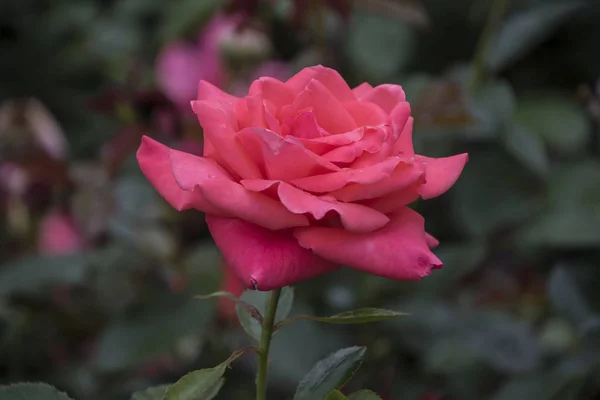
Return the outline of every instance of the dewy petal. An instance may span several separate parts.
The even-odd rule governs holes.
[[[331,93],[340,101],[351,101],[356,99],[354,94],[340,74],[335,70],[318,65],[316,66],[305,68],[289,79],[286,84],[295,94],[305,89],[311,80],[319,81]]]
[[[172,175],[179,187],[184,190],[190,191],[194,190],[199,183],[208,179],[222,179],[232,181],[232,179],[225,170],[212,160],[204,157],[195,156],[195,155],[173,149],[169,149],[167,155],[170,165]]]
[[[420,163],[405,162],[399,164],[390,176],[377,182],[370,184],[355,184],[349,185],[341,189],[331,192],[330,195],[341,201],[347,202],[351,202],[382,197],[408,188],[417,182],[422,180],[424,176],[424,170]]]
[[[406,125],[409,120],[411,111],[410,104],[407,102],[401,102],[394,108],[390,114],[390,118],[394,134],[395,140],[398,140],[404,130]]]
[[[339,268],[339,266],[324,260],[310,251],[299,246],[296,240],[289,231],[281,231],[275,232],[238,219],[228,219],[207,215],[206,220],[212,236],[228,264],[247,287],[264,291],[272,290],[300,282]]]
[[[224,103],[200,101],[194,102],[194,109],[204,130],[204,135],[214,150],[213,154],[219,157],[217,161],[242,178],[263,178],[258,167],[249,155],[245,152],[243,148],[235,139],[235,133],[233,125],[237,126],[237,121],[233,122],[228,119],[223,110],[219,109],[219,105]]]
[[[306,191],[317,193],[324,193],[334,191],[340,189],[345,186],[352,183],[365,184],[371,184],[382,180],[389,177],[401,160],[401,158],[393,157],[371,166],[363,169],[347,169],[337,172],[319,175],[309,176],[291,181],[292,184]]]
[[[293,103],[282,108],[278,118],[284,121],[288,118],[292,117],[302,110],[312,109],[319,126],[331,134],[340,134],[351,130],[357,127],[356,123],[352,117],[337,98],[318,80],[312,79],[308,83],[303,91],[301,91]]]
[[[423,156],[415,156],[422,162],[425,167],[425,177],[426,183],[421,186],[420,191],[422,199],[429,199],[439,196],[444,193],[452,187],[459,177],[468,160],[468,155],[465,153],[444,158],[431,158]]]
[[[223,215],[227,215],[224,211],[217,208],[205,200],[199,191],[188,191],[184,190],[177,184],[171,168],[170,155],[171,149],[148,137],[144,136],[140,147],[137,152],[137,159],[142,172],[159,193],[175,208],[180,211],[193,208],[208,213]]]
[[[391,220],[389,224],[377,231],[365,234],[358,234],[335,228],[315,227],[298,228],[294,230],[294,234],[301,246],[330,261],[373,274],[397,280],[412,280],[419,279],[430,274],[432,269],[441,267],[442,263],[429,249],[424,229],[424,220],[417,212],[405,207],[390,216]]]
[[[276,180],[289,180],[336,171],[340,171],[340,168],[308,150],[293,138],[288,136],[284,138],[269,130],[258,128],[245,128],[236,135],[237,139],[247,151],[259,163],[261,163],[268,178]]]
[[[406,96],[401,86],[392,84],[384,84],[376,87],[359,97],[360,100],[373,103],[379,106],[388,114],[400,103],[406,101]]]
[[[364,97],[373,90],[373,88],[369,83],[365,82],[361,84],[352,89],[352,91],[358,100]]]
[[[236,217],[271,230],[277,230],[300,226],[307,226],[309,223],[307,218],[303,215],[294,214],[285,208],[280,202],[269,197],[263,194],[246,190],[243,186],[235,182],[219,179],[204,180],[198,187],[205,200],[219,209],[224,211],[229,215]]]
[[[303,191],[281,181],[278,188],[278,195],[280,200],[285,207],[293,213],[302,214],[309,213],[317,220],[322,220],[328,213],[333,212],[339,215],[342,224],[347,231],[362,233],[371,232],[384,226],[389,222],[389,218],[383,214],[370,208],[357,204],[351,204],[320,198]]]

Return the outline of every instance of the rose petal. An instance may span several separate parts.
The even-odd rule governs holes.
[[[391,213],[417,200],[420,196],[420,188],[424,181],[424,177],[423,177],[412,185],[396,192],[377,198],[361,201],[362,204],[386,214]]]
[[[171,149],[146,136],[144,136],[140,147],[137,152],[137,159],[143,173],[150,182],[163,197],[175,208],[180,211],[194,208],[204,212],[222,215],[227,215],[226,213],[207,202],[199,191],[187,191],[182,189],[177,183],[172,172],[169,154]]]
[[[297,138],[312,139],[324,137],[328,137],[329,134],[318,125],[317,121],[312,109],[297,113],[293,118],[289,118],[284,121],[281,132],[282,136],[286,136],[289,135]]]
[[[443,158],[432,158],[421,156],[416,156],[424,165],[426,170],[425,175],[426,183],[420,187],[420,194],[423,199],[429,199],[439,196],[444,193],[452,187],[459,177],[468,160],[468,155],[464,153],[459,155]]]
[[[278,188],[278,195],[280,200],[285,207],[293,213],[302,214],[309,213],[317,220],[322,220],[328,213],[333,212],[339,215],[342,224],[347,231],[361,233],[370,232],[380,228],[389,222],[389,218],[383,214],[370,208],[357,204],[349,204],[317,197],[296,188],[281,181]]]
[[[337,134],[349,131],[357,127],[356,123],[352,117],[335,96],[319,81],[314,79],[309,81],[304,90],[300,92],[294,102],[290,105],[283,107],[280,112],[279,119],[284,121],[288,118],[292,117],[302,110],[312,109],[318,124],[326,131],[330,134]]]
[[[328,91],[340,101],[348,101],[355,100],[355,97],[352,91],[344,80],[337,71],[319,65],[317,66],[305,68],[289,79],[285,84],[295,93],[300,92],[306,88],[311,80],[315,80],[319,82],[328,89]]]
[[[363,138],[365,131],[363,126],[341,134],[327,136],[317,137],[309,138],[297,137],[298,141],[303,144],[306,148],[319,155],[322,155],[339,147],[342,146],[348,145]]]
[[[401,154],[405,156],[414,155],[414,150],[412,136],[414,119],[411,117],[409,117],[397,140],[394,144],[392,154],[397,155]]]
[[[201,101],[196,101],[193,105],[199,121],[204,130],[204,135],[214,149],[213,155],[219,163],[242,178],[262,178],[261,172],[255,163],[235,138],[234,125],[237,127],[237,121],[231,121],[226,112],[218,107],[225,103]]]
[[[323,153],[323,158],[333,163],[351,163],[363,154],[364,152],[373,153],[379,152],[386,140],[389,133],[385,127],[386,126],[374,127],[361,127],[365,133],[362,139],[349,144],[348,145],[340,146],[324,154]]]
[[[392,84],[383,84],[376,87],[360,96],[359,99],[366,102],[370,102],[375,104],[382,108],[388,114],[400,103],[406,101],[406,96],[401,86]]]
[[[389,177],[401,160],[400,158],[394,157],[382,162],[359,170],[351,169],[347,169],[337,172],[319,175],[314,175],[294,180],[290,183],[309,192],[322,193],[329,192],[340,189],[345,186],[352,183],[367,184],[371,184],[382,180]]]
[[[365,82],[361,84],[352,89],[352,91],[358,100],[362,98],[372,91],[373,89],[372,85],[366,82]]]
[[[371,126],[385,124],[389,122],[389,118],[388,114],[375,104],[366,102],[354,101],[342,103],[345,109],[346,109],[355,121],[358,126]]]
[[[432,249],[438,246],[439,245],[439,241],[434,237],[428,233],[425,233],[426,242],[429,248]]]
[[[319,156],[309,151],[293,138],[288,136],[284,138],[280,136],[276,133],[266,129],[256,128],[247,128],[237,133],[236,137],[249,154],[251,154],[257,162],[261,163],[268,178],[276,180],[290,180],[308,176],[316,175],[334,171],[340,171],[339,167],[323,159]]]
[[[208,179],[222,179],[231,181],[232,179],[226,171],[215,162],[210,159],[193,155],[188,153],[172,149],[169,149],[168,156],[172,175],[179,187],[184,190],[193,191],[199,183]]]
[[[432,269],[441,267],[442,263],[429,249],[424,229],[424,220],[419,214],[408,208],[403,208],[390,216],[391,220],[389,224],[377,231],[365,234],[358,234],[335,228],[315,227],[298,228],[294,230],[294,235],[301,246],[330,261],[373,274],[397,280],[412,280],[419,279],[430,274]]]
[[[198,187],[205,200],[219,209],[224,211],[229,215],[236,217],[271,230],[277,230],[300,226],[305,226],[309,225],[308,219],[303,215],[294,214],[285,208],[280,202],[269,197],[263,194],[246,190],[243,186],[235,182],[218,179],[204,180]]]
[[[278,110],[285,105],[291,104],[295,98],[295,92],[283,82],[271,77],[261,77],[252,83],[249,90],[249,95],[253,96],[257,95],[266,100],[268,100],[275,105]]]
[[[396,168],[390,176],[377,182],[370,184],[355,184],[349,185],[341,189],[331,192],[330,195],[341,201],[348,202],[382,197],[407,188],[419,181],[422,181],[424,176],[424,170],[421,165],[416,163],[402,162]]]
[[[211,101],[217,101],[224,102],[230,104],[235,104],[239,99],[239,98],[225,92],[216,86],[204,80],[200,80],[198,84],[197,91],[197,100],[200,101],[208,100]]]
[[[307,250],[300,247],[291,233],[284,231],[274,232],[238,219],[226,219],[207,215],[206,220],[212,236],[228,264],[247,287],[264,291],[272,290],[300,282],[339,268],[339,266],[324,260]]]

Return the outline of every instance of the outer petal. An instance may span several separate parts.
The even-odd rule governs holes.
[[[252,192],[247,190],[241,185],[235,182],[217,179],[203,181],[198,187],[205,200],[219,209],[224,210],[227,214],[261,226],[271,230],[277,230],[300,226],[305,226],[309,225],[308,219],[303,215],[294,214],[287,209],[279,202],[261,193]]]
[[[417,200],[420,196],[419,190],[424,181],[422,177],[419,181],[408,187],[379,198],[361,201],[362,204],[377,210],[385,214],[388,214],[397,210]]]
[[[268,178],[276,180],[290,180],[302,177],[325,173],[329,172],[340,171],[340,168],[317,155],[309,151],[291,137],[287,137],[283,138],[276,133],[266,129],[254,128],[246,128],[239,132],[236,137],[249,154],[263,167]]]
[[[339,172],[330,173],[326,174],[309,176],[308,177],[294,180],[290,183],[309,192],[322,193],[334,191],[340,189],[345,186],[352,183],[365,184],[371,184],[382,180],[390,176],[397,166],[402,160],[397,157],[393,157],[382,162],[359,170],[349,169],[345,169]]]
[[[430,274],[432,269],[441,267],[442,263],[429,249],[424,229],[424,220],[419,214],[408,208],[404,208],[391,215],[391,222],[380,230],[371,233],[363,234],[351,233],[341,229],[317,227],[296,228],[294,234],[301,246],[328,260],[373,274],[399,280],[410,280],[419,279]]]
[[[380,107],[388,114],[400,103],[406,101],[406,96],[401,86],[392,84],[384,84],[376,87],[369,91],[359,98],[361,100],[371,102],[378,105]]]
[[[224,211],[217,208],[205,200],[199,191],[187,191],[182,189],[177,183],[172,173],[170,159],[170,149],[156,141],[146,136],[144,136],[140,147],[137,152],[137,159],[143,173],[161,195],[175,208],[180,211],[194,208],[204,212],[222,215],[227,215]]]
[[[290,105],[283,107],[280,112],[279,119],[284,121],[288,118],[292,117],[302,110],[312,109],[319,125],[326,131],[331,134],[337,134],[349,131],[357,127],[356,123],[352,117],[337,98],[321,83],[314,79],[309,81],[305,88],[298,96],[294,102]]]
[[[216,102],[197,101],[193,103],[194,109],[204,130],[204,134],[214,149],[214,154],[220,156],[217,160],[221,165],[225,166],[240,177],[245,178],[262,178],[261,173],[256,164],[249,156],[235,139],[235,131],[237,127],[237,121],[232,121],[229,114],[230,110],[224,110],[220,107],[226,103]]]
[[[412,163],[404,162],[399,164],[389,177],[374,183],[365,185],[357,184],[349,185],[343,188],[330,193],[334,197],[339,200],[346,202],[351,202],[368,199],[379,198],[405,189],[418,182],[423,180],[425,171],[419,163]]]
[[[205,80],[200,80],[198,84],[197,91],[197,100],[200,101],[208,100],[209,101],[218,101],[233,104],[239,100],[239,98],[230,94],[226,93],[216,86]]]
[[[383,214],[370,208],[357,204],[350,204],[339,202],[333,199],[320,198],[304,192],[285,183],[281,182],[278,189],[278,195],[280,200],[285,207],[292,212],[299,214],[309,213],[317,220],[321,220],[325,218],[328,213],[333,212],[339,215],[341,222],[345,229],[351,232],[370,232],[380,228],[389,222],[389,218]]]
[[[429,199],[439,196],[444,193],[452,187],[459,177],[468,160],[467,152],[466,153],[444,158],[430,158],[422,156],[416,156],[425,166],[426,171],[425,175],[426,183],[420,187],[420,193],[423,199]]]
[[[434,237],[428,233],[425,233],[426,237],[426,242],[430,249],[432,249],[438,246],[439,245],[439,241]]]
[[[212,236],[228,264],[247,287],[267,291],[294,284],[300,281],[312,278],[338,268],[339,266],[324,260],[313,253],[299,246],[296,240],[289,231],[274,232],[238,219],[226,219],[207,215],[206,220]]]
[[[204,200],[213,206],[223,214],[243,219],[273,230],[282,229],[292,227],[309,225],[306,216],[295,214],[289,211],[279,202],[265,195],[247,190],[239,184],[231,180],[222,169],[207,159],[178,151],[170,150],[170,157],[171,167],[174,180],[183,190],[200,192]]]
[[[285,84],[296,93],[300,92],[305,89],[311,80],[317,80],[324,86],[340,101],[348,101],[355,100],[354,94],[345,81],[338,72],[333,69],[327,68],[320,65],[317,66],[305,68],[292,77]]]

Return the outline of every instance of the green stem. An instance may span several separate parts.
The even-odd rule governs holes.
[[[272,292],[266,315],[264,317],[262,327],[261,337],[258,351],[259,357],[258,371],[256,381],[256,400],[266,400],[268,366],[269,351],[270,345],[278,302],[281,294],[281,289],[277,289]]]
[[[475,93],[481,86],[485,78],[486,73],[485,62],[492,40],[497,33],[503,20],[504,15],[508,7],[509,0],[494,0],[483,32],[479,40],[473,64],[473,75],[470,84],[471,93]]]

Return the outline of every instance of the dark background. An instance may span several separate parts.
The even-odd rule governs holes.
[[[291,399],[297,381],[320,359],[337,348],[359,344],[370,348],[365,363],[347,389],[370,388],[387,400],[559,400],[600,398],[600,144],[598,126],[600,118],[600,4],[594,0],[479,0],[231,1],[221,0],[1,0],[0,11],[0,384],[22,381],[48,381],[78,399],[128,399],[135,390],[175,380],[190,370],[220,364],[233,350],[251,343],[237,324],[230,304],[191,298],[222,287],[222,265],[199,212],[178,213],[169,207],[143,178],[133,157],[142,133],[189,152],[202,151],[202,132],[188,109],[172,96],[173,85],[196,86],[196,76],[209,77],[226,90],[242,93],[254,76],[271,70],[283,78],[307,65],[322,64],[337,68],[351,84],[393,82],[404,86],[415,116],[415,143],[418,153],[436,157],[468,151],[471,159],[457,185],[441,198],[415,204],[426,219],[426,229],[442,242],[436,252],[446,266],[420,282],[393,282],[346,269],[297,285],[294,313],[331,314],[358,307],[378,306],[411,313],[397,321],[348,327],[299,322],[278,333],[274,341],[271,379],[272,399]],[[250,356],[237,360],[218,399],[251,399],[256,359]],[[197,37],[217,13],[236,13],[234,28],[208,39]],[[167,63],[176,82],[161,81],[161,62]],[[215,64],[218,73],[204,71]]]

